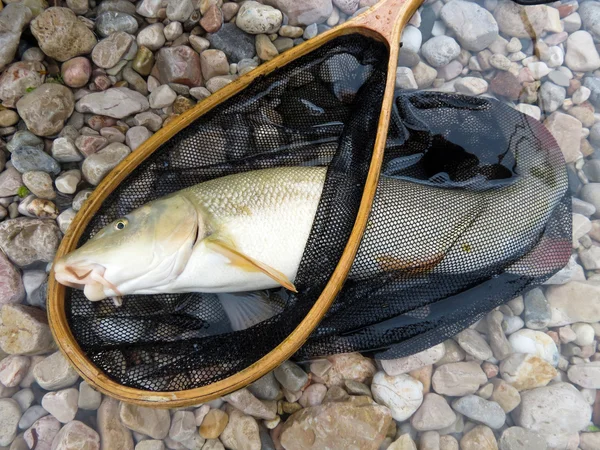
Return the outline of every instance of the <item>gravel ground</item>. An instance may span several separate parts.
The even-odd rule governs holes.
[[[594,109],[600,106],[600,2],[566,1],[522,8],[506,0],[464,1],[426,1],[404,33],[397,86],[495,97],[544,122],[557,139],[567,161],[573,198],[573,256],[567,267],[545,284],[493,311],[475,325],[442,344],[410,357],[389,361],[374,361],[358,354],[335,355],[301,367],[289,361],[248,388],[198,407],[168,411],[129,406],[97,393],[78,377],[55,347],[45,316],[46,272],[64,232],[91,191],[113,167],[169,121],[254,67],[338,24],[377,0],[278,0],[231,2],[218,0],[52,0],[0,0],[0,341],[0,449],[45,450],[276,449],[503,450],[600,449],[600,353],[596,352],[600,326],[600,219],[600,116]]]

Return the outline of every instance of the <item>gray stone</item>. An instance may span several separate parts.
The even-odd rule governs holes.
[[[25,298],[25,291],[20,273],[9,260],[4,253],[0,252],[0,304],[19,303]]]
[[[594,361],[592,362],[573,365],[569,368],[567,373],[569,381],[582,387],[590,389],[600,389],[600,361]]]
[[[17,51],[22,30],[30,21],[32,17],[32,11],[26,6],[19,3],[9,3],[0,13],[0,72],[5,67],[12,62]]]
[[[44,144],[43,140],[29,131],[24,130],[22,131],[18,131],[14,134],[12,138],[8,143],[6,147],[8,151],[12,153],[13,151],[17,149],[26,147],[35,148],[39,150],[44,150]]]
[[[583,86],[587,87],[590,91],[590,95],[589,100],[596,108],[600,108],[600,78],[592,76],[588,76],[583,79]]]
[[[11,397],[19,404],[21,411],[26,411],[33,403],[35,397],[32,390],[28,388],[19,391]]]
[[[40,171],[31,171],[23,174],[23,182],[25,185],[35,196],[39,198],[51,200],[55,198],[56,194],[53,188],[53,182],[51,177],[46,172]]]
[[[143,0],[137,5],[136,12],[144,17],[155,18],[157,14],[160,9],[163,2],[162,0]]]
[[[282,12],[270,6],[260,4],[255,1],[249,1],[242,4],[237,14],[236,23],[239,28],[248,33],[253,34],[271,34],[277,32],[281,25],[283,18]]]
[[[122,31],[131,34],[135,34],[138,29],[138,23],[134,17],[126,13],[115,11],[109,11],[99,14],[95,23],[95,27],[97,31],[102,37],[106,37],[114,33]]]
[[[143,46],[148,48],[153,51],[159,50],[165,44],[164,27],[163,23],[156,23],[150,25],[139,32],[136,39],[138,46]]]
[[[82,381],[79,386],[78,408],[86,410],[96,410],[100,407],[102,399],[102,395],[97,391],[92,388],[86,381]]]
[[[423,403],[411,418],[411,423],[414,428],[419,431],[425,431],[440,430],[453,424],[456,420],[456,415],[450,407],[444,397],[434,393],[429,393],[424,396]]]
[[[0,362],[0,381],[4,387],[17,387],[27,373],[30,363],[30,358],[26,356],[14,355],[9,355]]]
[[[149,104],[152,109],[158,109],[166,107],[171,106],[176,99],[177,95],[168,85],[161,85],[150,94],[149,99]]]
[[[0,197],[6,197],[13,196],[17,194],[19,188],[23,185],[21,173],[13,167],[9,167],[0,174]]]
[[[191,0],[169,0],[167,4],[166,12],[167,18],[173,21],[177,21],[184,22],[189,19],[192,14],[194,10],[194,5]]]
[[[98,410],[97,417],[98,427],[98,431],[100,435],[102,444],[101,450],[110,450],[118,448],[120,450],[133,450],[134,446],[134,442],[131,431],[121,422],[119,412],[121,403],[115,399],[105,396]]]
[[[29,448],[34,448],[42,450],[48,450],[52,448],[53,441],[61,427],[60,421],[49,415],[48,415],[39,419],[27,430],[25,432],[23,436]]]
[[[493,401],[486,400],[476,395],[468,395],[455,401],[451,404],[453,409],[474,421],[485,424],[486,425],[493,429],[500,429],[504,424],[506,420],[506,414],[500,405]]]
[[[566,92],[565,88],[556,85],[550,81],[546,81],[541,86],[539,94],[540,106],[543,110],[547,112],[551,112],[556,111],[560,107],[561,107],[566,97]]]
[[[2,398],[0,401],[0,445],[5,446],[9,446],[16,436],[18,423],[21,416],[21,411],[17,402],[12,399]]]
[[[512,351],[512,347],[507,339],[502,326],[504,315],[499,311],[492,311],[486,316],[486,320],[488,328],[488,336],[493,355],[496,359],[501,360],[507,357]]]
[[[436,368],[432,378],[432,384],[434,391],[442,395],[455,396],[461,396],[475,393],[481,385],[487,382],[487,377],[477,362],[472,361],[470,362],[458,362],[445,364]]]
[[[193,438],[197,431],[195,421],[194,414],[190,411],[177,411],[172,415],[169,433],[169,437],[178,442],[182,442]]]
[[[600,210],[600,183],[590,183],[583,186],[579,194],[580,198],[585,201],[595,206],[597,211]]]
[[[503,431],[499,441],[499,450],[546,450],[547,446],[545,440],[538,433],[519,427],[510,427]]]
[[[15,169],[22,173],[33,171],[39,171],[56,174],[60,173],[60,166],[57,161],[47,154],[39,150],[31,148],[22,148],[14,151],[12,154],[11,160]]]
[[[61,238],[61,234],[57,227],[53,222],[39,219],[20,218],[14,219],[6,220],[0,224],[0,247],[13,263],[20,267],[24,267],[39,261],[48,262],[53,260],[59,243]]]
[[[586,72],[593,71],[600,68],[600,56],[597,51],[592,37],[587,31],[580,30],[575,32],[570,35],[567,41],[567,50],[565,58],[565,62],[569,69],[580,72]]]
[[[82,172],[86,181],[93,185],[97,185],[105,176],[125,158],[131,151],[126,145],[119,143],[111,143],[106,147],[90,156],[86,158],[82,166]]]
[[[410,372],[438,362],[444,357],[446,349],[443,343],[442,343],[418,353],[402,358],[380,361],[381,366],[388,375],[398,375]]]
[[[422,45],[421,52],[429,64],[434,67],[441,67],[446,65],[460,54],[460,47],[453,38],[446,36],[438,36],[430,39]]]
[[[535,288],[526,293],[523,297],[524,299],[524,313],[523,318],[527,327],[531,329],[542,330],[549,324],[551,317],[550,307],[541,289]]]
[[[82,160],[83,156],[79,152],[76,147],[72,139],[68,137],[59,137],[52,142],[52,150],[51,148],[52,157],[57,161],[62,163],[69,162],[78,162]]]
[[[494,17],[498,24],[500,31],[506,35],[519,38],[529,38],[531,33],[530,29],[531,27],[536,35],[540,35],[545,29],[548,24],[548,12],[545,5],[527,6],[526,8],[509,0],[500,0],[497,7],[494,11]],[[522,18],[522,14],[526,14],[528,19],[526,22]]]
[[[600,4],[594,1],[585,1],[580,4],[578,12],[582,20],[585,27],[596,39],[600,39]]]
[[[42,406],[38,405],[34,405],[25,410],[18,423],[18,428],[22,430],[30,428],[37,420],[49,414]]]
[[[244,59],[250,59],[254,57],[255,53],[255,44],[253,36],[245,33],[233,23],[225,23],[218,32],[209,34],[206,37],[213,48],[223,51],[227,56],[230,62],[236,63]]]
[[[265,375],[253,383],[248,386],[248,390],[257,398],[263,400],[277,400],[281,398],[282,394],[280,386],[277,381],[273,372],[270,372]]]
[[[108,69],[116,65],[128,51],[134,41],[131,35],[124,32],[117,32],[112,34],[108,37],[100,41],[94,48],[92,52],[92,59],[97,66]]]
[[[159,115],[150,111],[138,114],[134,117],[134,124],[137,126],[143,126],[154,132],[158,131],[162,127],[163,119]]]
[[[10,65],[0,76],[0,99],[5,107],[14,106],[18,100],[30,90],[37,88],[44,82],[45,78],[44,74],[46,70],[44,65],[37,61],[21,61]]]
[[[499,34],[498,25],[491,13],[475,3],[459,0],[454,0],[447,3],[441,10],[440,15],[446,26],[453,31],[461,45],[466,49],[472,51],[480,51],[486,48],[495,41]]]
[[[96,114],[103,115],[119,119],[126,117],[130,115],[148,110],[150,106],[147,99],[138,92],[122,87],[118,88],[112,88],[102,92],[87,94],[77,102],[76,106],[77,112],[89,112]]]
[[[25,122],[29,130],[39,136],[51,136],[56,134],[62,130],[65,122],[73,112],[74,108],[74,98],[72,92],[68,87],[55,83],[47,83],[40,86],[31,92],[23,96],[16,104],[19,115]]]
[[[462,331],[454,337],[464,351],[479,360],[486,360],[492,358],[492,350],[483,337],[475,330],[469,328]]]
[[[129,404],[121,403],[120,408],[120,417],[123,424],[129,429],[149,436],[155,439],[164,439],[168,434],[170,428],[171,422],[170,416],[167,410],[156,409]]]
[[[41,402],[42,406],[53,416],[63,424],[72,421],[75,417],[77,410],[78,390],[74,388],[67,389],[61,390],[54,392],[50,392],[44,395]]]
[[[289,0],[266,0],[265,3],[275,7],[284,13],[287,17],[290,25],[302,25],[306,26],[315,23],[323,23],[330,17],[333,11],[333,5],[331,0],[305,0],[301,1]]]
[[[296,364],[290,361],[286,361],[274,370],[275,379],[285,388],[293,392],[301,390],[308,381],[308,375]]]
[[[126,142],[132,151],[136,150],[139,146],[152,136],[152,134],[146,127],[140,126],[136,126],[129,129],[126,134]]]
[[[262,402],[253,395],[249,390],[244,388],[223,397],[224,400],[245,414],[261,419],[270,420],[275,419],[276,413],[271,410]]]

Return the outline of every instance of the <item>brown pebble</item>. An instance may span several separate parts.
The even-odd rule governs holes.
[[[521,92],[521,86],[517,78],[513,74],[509,72],[504,71],[497,74],[491,81],[490,85],[490,89],[496,94],[507,98],[511,100],[518,100]]]
[[[202,438],[207,439],[217,439],[221,434],[227,425],[229,420],[229,417],[227,413],[221,410],[217,409],[211,409],[205,417],[201,424],[199,428],[199,433]]]
[[[209,33],[214,33],[218,31],[221,27],[223,22],[223,15],[221,9],[216,5],[212,5],[206,12],[203,17],[200,21],[200,25]]]

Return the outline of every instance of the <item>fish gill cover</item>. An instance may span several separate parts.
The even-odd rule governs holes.
[[[543,282],[565,265],[570,255],[571,217],[565,163],[556,142],[540,123],[495,100],[436,93],[397,91],[382,175],[366,232],[349,277],[327,315],[295,357],[301,360],[341,352],[372,352],[382,359],[412,354],[443,341],[531,286]],[[220,302],[211,294],[168,294],[126,297],[123,306],[116,308],[110,300],[92,303],[79,290],[67,289],[66,308],[70,328],[85,355],[114,381],[127,386],[154,391],[180,391],[208,385],[239,372],[278,346],[302,321],[323,290],[344,250],[358,211],[376,136],[387,69],[387,49],[381,44],[358,34],[339,38],[263,78],[209,112],[159,148],[112,193],[89,224],[80,244],[117,218],[156,198],[216,177],[275,166],[327,165],[329,170],[315,220],[295,282],[297,295],[273,290],[270,297],[281,305],[279,314],[245,330],[233,332]]]

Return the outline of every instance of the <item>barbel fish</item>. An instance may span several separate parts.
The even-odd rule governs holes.
[[[267,296],[245,293],[281,287],[295,292],[294,283],[321,197],[327,171],[325,167],[280,167],[240,173],[205,182],[150,202],[108,225],[79,248],[55,261],[54,272],[57,282],[81,290],[90,301],[112,298],[118,304],[125,295],[198,292],[217,293],[234,328],[244,328],[273,315]],[[446,189],[387,176],[381,177],[371,216],[356,259],[368,258],[371,264],[354,265],[348,276],[358,279],[371,276],[372,272],[394,270],[452,272],[477,269],[486,264],[495,264],[504,258],[508,260],[524,248],[533,236],[539,235],[562,194],[556,190],[557,181],[550,176],[533,176],[529,173],[511,184],[490,190]],[[514,205],[515,198],[522,189],[534,190],[540,195],[519,197],[519,207],[526,211],[531,207],[540,213],[519,215],[510,226],[502,228],[498,216]],[[482,244],[477,236],[483,229],[494,236],[494,245]],[[397,220],[397,227],[377,220],[380,211]],[[380,248],[383,241],[388,248]]]

